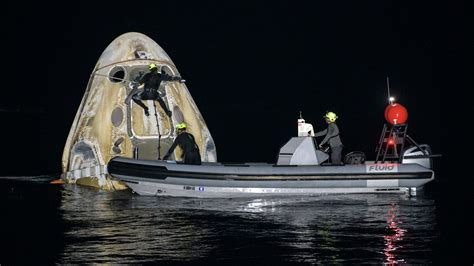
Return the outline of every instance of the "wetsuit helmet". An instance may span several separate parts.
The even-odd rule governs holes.
[[[331,122],[335,122],[337,118],[338,118],[336,114],[332,112],[327,112],[325,116],[323,117],[326,119],[330,121]]]
[[[156,68],[158,68],[156,64],[152,63],[151,62],[148,66],[150,71],[154,71],[158,69]]]

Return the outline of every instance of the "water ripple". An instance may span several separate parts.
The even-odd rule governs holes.
[[[71,185],[62,190],[61,212],[67,225],[65,234],[66,244],[60,259],[60,263],[117,263],[175,261],[262,262],[300,262],[321,264],[358,263],[429,263],[433,252],[433,244],[436,240],[434,212],[435,208],[434,201],[426,198],[413,199],[398,195],[351,195],[304,197],[288,197],[257,199],[192,199],[159,197],[140,197],[126,191],[112,193]]]

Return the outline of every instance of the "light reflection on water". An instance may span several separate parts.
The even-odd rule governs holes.
[[[404,247],[399,243],[402,241],[406,231],[405,229],[400,228],[397,215],[398,211],[398,206],[392,203],[388,211],[387,224],[388,234],[384,236],[385,244],[384,254],[386,257],[386,262],[391,264],[396,263],[403,263],[405,259],[397,259],[395,254],[396,250]]]
[[[85,262],[116,263],[169,261],[193,261],[246,262],[259,261],[269,263],[275,262],[340,263],[396,263],[421,264],[431,263],[437,235],[435,231],[435,209],[434,200],[422,197],[410,198],[403,195],[326,195],[311,197],[288,197],[253,199],[199,199],[160,197],[144,197],[133,194],[128,191],[107,192],[71,185],[63,189],[60,209],[66,224],[65,239],[66,244],[60,262],[65,263],[81,263]]]

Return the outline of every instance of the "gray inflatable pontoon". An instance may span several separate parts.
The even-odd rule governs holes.
[[[404,153],[412,158],[399,163],[389,163],[379,164],[367,162],[359,164],[333,165],[321,165],[329,156],[316,148],[311,137],[294,137],[284,146],[280,150],[279,156],[276,164],[252,163],[235,164],[215,163],[204,163],[200,165],[187,165],[173,161],[143,160],[121,157],[115,157],[109,162],[107,170],[110,175],[128,185],[132,190],[140,195],[191,197],[254,197],[284,195],[306,195],[340,193],[407,193],[414,194],[426,184],[434,179],[434,172],[430,169],[431,161],[425,158],[415,159],[418,153],[411,148]]]

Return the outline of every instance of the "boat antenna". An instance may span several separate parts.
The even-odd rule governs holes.
[[[303,119],[302,115],[302,111],[301,110],[299,111],[300,119]]]
[[[392,104],[394,100],[394,99],[395,98],[391,97],[390,90],[389,82],[389,78],[387,75],[386,79],[387,85],[388,98],[389,104]]]

